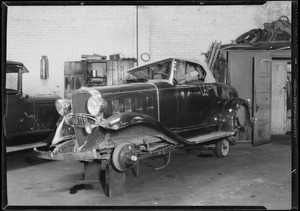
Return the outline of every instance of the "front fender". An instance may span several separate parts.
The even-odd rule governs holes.
[[[100,126],[106,129],[115,130],[120,130],[129,126],[133,125],[142,124],[146,124],[159,129],[160,131],[166,135],[171,138],[171,139],[183,144],[190,144],[190,143],[180,136],[170,130],[158,121],[152,117],[144,114],[133,112],[128,112],[124,113],[119,113],[111,116],[100,123]]]
[[[152,117],[147,115],[134,112],[127,112],[123,113],[119,113],[111,116],[100,123],[100,126],[106,129],[117,130],[119,130],[126,127],[130,125],[141,123],[145,123],[156,124],[158,123],[157,120]]]
[[[241,107],[244,107],[245,109],[245,114],[244,112],[245,118],[245,125],[243,125],[248,127],[251,126],[250,110],[248,102],[243,99],[239,98],[234,98],[236,99],[231,99],[226,102],[223,107],[222,110],[220,121],[220,131],[235,131],[239,128],[236,128],[235,122],[235,118],[237,113]]]

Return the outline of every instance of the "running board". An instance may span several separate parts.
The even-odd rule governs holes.
[[[47,146],[47,143],[43,142],[38,142],[36,143],[27,144],[12,146],[6,147],[6,151],[7,153],[17,151],[29,149],[34,149],[32,148]]]
[[[231,136],[235,133],[233,132],[213,132],[208,134],[197,136],[195,136],[188,138],[185,139],[192,144],[197,144],[206,142],[214,140]]]

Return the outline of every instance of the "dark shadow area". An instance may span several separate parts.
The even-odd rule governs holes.
[[[7,171],[23,168],[30,166],[42,164],[50,162],[53,162],[53,160],[46,160],[36,157],[35,152],[34,153],[33,149],[28,149],[26,150],[18,151],[14,152],[6,153],[6,161]]]
[[[271,138],[271,142],[272,144],[281,145],[291,145],[292,141],[292,139],[290,135],[272,135]]]
[[[105,172],[105,167],[102,167],[100,173],[100,182],[103,192],[105,192],[105,175],[106,177]]]
[[[214,157],[214,155],[212,154],[204,153],[200,153],[197,157],[201,158]]]
[[[43,134],[39,135],[30,136],[20,137],[16,137],[8,139],[6,139],[6,146],[15,146],[19,145],[35,143],[40,142],[46,140],[49,135],[50,134]]]

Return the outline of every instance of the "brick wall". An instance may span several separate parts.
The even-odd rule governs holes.
[[[200,60],[204,60],[204,57],[200,54],[207,52],[213,40],[222,41],[222,44],[230,43],[241,34],[251,29],[260,27],[262,25],[261,6],[183,6],[179,7],[175,6],[170,7],[160,6],[146,7],[151,11],[150,42],[150,47],[149,51],[151,56],[151,60],[156,60],[161,58],[170,56],[194,58]]]
[[[138,6],[138,33],[136,33],[136,6],[53,6],[49,7],[31,6],[14,6],[8,7],[7,40],[7,60],[22,61],[31,72],[24,75],[24,92],[30,94],[50,93],[57,91],[63,96],[63,70],[65,61],[79,61],[82,54],[99,54],[107,56],[116,53],[121,53],[126,57],[137,57],[137,36],[138,38],[138,53],[139,65],[143,64],[140,58],[141,53],[149,53],[152,61],[171,56],[200,59],[204,60],[202,53],[207,52],[212,41],[220,41],[224,44],[229,43],[242,33],[254,28],[262,28],[265,21],[284,14],[290,15],[290,2],[269,2],[264,5],[240,6]],[[47,55],[49,60],[50,78],[46,80],[40,80],[40,63],[41,55]]]
[[[25,93],[34,94],[51,93],[58,90],[63,97],[64,76],[64,61],[80,61],[82,54],[93,54],[108,55],[116,53],[121,53],[126,57],[135,57],[136,53],[135,36],[135,25],[136,9],[132,6],[117,6],[111,7],[105,6],[66,6],[68,7],[58,6],[41,7],[39,6],[16,6],[12,7],[8,7],[7,38],[7,59],[10,60],[23,62],[31,73],[24,74],[23,88]],[[40,80],[40,63],[41,55],[47,55],[49,60],[49,79],[45,80]]]

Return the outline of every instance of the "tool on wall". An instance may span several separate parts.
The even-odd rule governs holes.
[[[40,61],[40,79],[43,79],[44,80],[48,78],[49,76],[49,64],[48,57],[44,55],[43,55]]]

